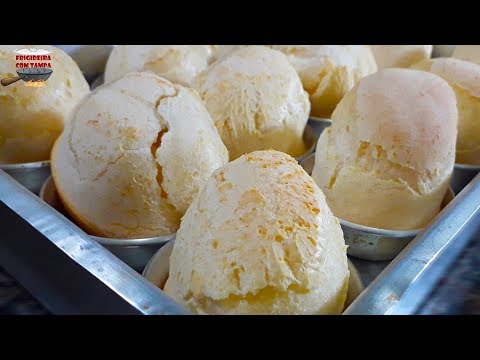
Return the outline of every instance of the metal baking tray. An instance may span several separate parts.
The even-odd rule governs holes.
[[[177,304],[124,263],[63,216],[23,187],[0,169],[0,230],[4,235],[0,240],[0,264],[52,313],[67,314],[187,314],[186,310]],[[480,230],[480,174],[438,215],[427,229],[419,235],[392,261],[367,261],[349,257],[360,273],[366,288],[347,310],[345,314],[412,314],[427,303],[428,299],[438,282],[444,279],[457,255],[468,246],[474,232]],[[329,120],[315,119],[316,123],[308,122],[320,132],[330,124]]]
[[[0,171],[0,230],[4,235],[0,241],[0,264],[53,313],[60,314],[185,314],[186,310],[181,307],[95,241],[67,219],[2,171]],[[480,227],[480,174],[440,213],[429,228],[421,234],[392,262],[371,262],[350,258],[361,274],[363,283],[368,286],[344,313],[348,314],[410,314],[427,301],[428,295],[448,272],[449,266],[459,252],[467,246],[472,236]]]
[[[135,270],[141,272],[152,257],[161,247],[169,241],[175,238],[175,234],[147,238],[127,239],[117,239],[94,236],[90,235],[95,241],[103,246],[124,262]],[[40,198],[53,208],[65,216],[70,219],[57,193],[52,177],[50,176],[44,183],[39,193]]]

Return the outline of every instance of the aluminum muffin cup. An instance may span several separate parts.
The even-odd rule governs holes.
[[[117,239],[92,236],[92,238],[128,265],[137,271],[141,272],[149,261],[161,247],[169,241],[175,238],[175,234],[148,238],[132,239]],[[55,209],[70,219],[64,208],[58,195],[51,175],[44,183],[40,191],[39,197]]]
[[[433,45],[432,58],[443,57],[450,57],[452,54],[456,46],[457,45]]]
[[[50,161],[40,161],[38,162],[25,163],[17,164],[0,164],[0,169],[3,170],[21,184],[29,190],[36,194],[38,194],[42,186],[46,180],[51,174],[50,165]]]
[[[95,89],[104,84],[104,74],[97,76],[93,81],[90,86],[91,91],[95,90]]]
[[[146,279],[163,290],[163,288],[168,278],[169,272],[169,260],[174,244],[174,239],[161,248],[152,258],[146,266],[142,274]],[[364,290],[364,286],[358,271],[351,261],[348,259],[348,266],[350,274],[349,287],[348,286],[347,296],[345,304],[345,311],[350,305],[360,294]]]
[[[362,259],[378,261],[385,260],[392,260],[418,235],[425,229],[406,230],[389,230],[370,227],[353,223],[339,218],[344,234],[345,243],[349,246],[347,251],[349,255]],[[313,169],[315,158],[313,153],[312,155],[304,159],[300,164],[310,176]],[[453,190],[449,187],[442,203],[441,210],[445,207],[452,201],[455,196]]]
[[[456,195],[480,172],[480,165],[474,165],[460,164],[456,163],[454,169],[453,175],[450,183],[453,190]]]
[[[300,162],[311,154],[315,152],[316,147],[319,136],[318,132],[311,126],[307,124],[304,131],[303,138],[305,144],[307,148],[307,151],[303,154],[295,158],[299,162]]]
[[[308,121],[308,125],[309,125],[314,129],[315,133],[316,131],[318,138],[324,130],[330,126],[331,126],[332,122],[330,119],[324,118],[314,117],[310,116]]]

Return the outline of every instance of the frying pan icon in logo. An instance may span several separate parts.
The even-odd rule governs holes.
[[[23,69],[19,69],[16,71],[18,75],[17,77],[11,77],[5,78],[0,81],[3,86],[7,86],[20,80],[27,82],[35,82],[46,81],[51,75],[53,71],[52,69],[36,68],[27,68]]]

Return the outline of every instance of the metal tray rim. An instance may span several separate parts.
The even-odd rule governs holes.
[[[0,169],[8,171],[15,170],[27,170],[40,168],[48,166],[50,166],[50,160],[42,160],[44,161],[30,162],[26,163],[8,164],[0,164]]]

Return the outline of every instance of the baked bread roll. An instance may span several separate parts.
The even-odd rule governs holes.
[[[347,92],[362,78],[375,72],[377,68],[373,55],[369,46],[363,45],[276,45],[272,48],[282,51],[296,70],[299,75],[305,90],[309,93],[311,105],[311,115],[319,117],[329,118],[338,103]]]
[[[54,142],[61,132],[70,111],[90,90],[88,84],[77,65],[68,54],[57,48],[46,45],[39,45],[34,47],[52,51],[50,58],[52,73],[43,87],[29,87],[21,80],[8,86],[0,86],[0,163],[23,163],[48,160]],[[32,48],[32,45],[0,45],[0,78],[12,77],[17,76],[16,69],[16,50],[24,48]]]
[[[415,65],[413,68],[431,72],[441,77],[449,83],[453,90],[456,96],[458,112],[458,134],[456,146],[456,162],[464,164],[480,165],[480,65],[458,59],[450,58],[436,58],[438,59],[426,60]]]
[[[448,83],[438,76],[426,72],[407,69],[385,69],[364,79],[341,100],[332,117],[332,126],[322,133],[317,146],[312,177],[325,194],[331,210],[337,217],[361,225],[384,229],[409,230],[422,228],[438,213],[453,171],[458,118],[455,95]]]
[[[231,161],[244,154],[256,150],[273,149],[285,152],[293,156],[300,156],[307,150],[302,137],[309,116],[310,106],[307,93],[303,89],[298,75],[282,53],[262,46],[248,46],[239,49],[213,63],[208,69],[197,77],[195,86],[212,118],[224,143],[229,151]]]
[[[277,151],[258,151],[245,155],[217,170],[190,206],[182,220],[170,259],[169,277],[163,291],[196,313],[203,314],[338,314],[343,311],[349,280],[349,275],[345,243],[340,225],[327,206],[324,196],[312,179],[291,156]]]
[[[161,76],[173,82],[186,86],[191,86],[196,76],[202,71],[206,69],[212,59],[215,50],[214,46],[208,45],[116,45],[112,51],[108,59],[104,75],[106,84],[107,83],[117,80],[129,72],[142,71],[149,71]]]
[[[150,237],[174,233],[178,229],[181,217],[214,170],[228,161],[228,153],[219,136],[209,115],[195,91],[172,83],[152,73],[131,73],[117,81],[100,87],[83,100],[72,113],[70,121],[56,143],[52,152],[52,174],[59,195],[66,209],[80,227],[92,235],[114,238],[137,238]]]

